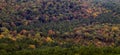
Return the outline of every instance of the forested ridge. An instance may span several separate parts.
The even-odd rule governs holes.
[[[26,54],[33,55],[90,55],[107,55],[120,54],[120,28],[120,0],[0,0],[0,55],[28,55]]]

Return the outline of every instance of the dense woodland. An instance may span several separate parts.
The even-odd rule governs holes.
[[[73,0],[0,0],[0,55],[47,55],[119,55],[120,53],[120,0]]]

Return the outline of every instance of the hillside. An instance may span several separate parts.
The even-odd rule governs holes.
[[[61,31],[57,29],[62,29],[65,27],[64,24],[62,28],[61,24],[62,25],[61,23],[66,23],[67,26],[73,29],[76,25],[78,25],[82,23],[86,24],[90,24],[98,22],[101,23],[119,23],[120,18],[119,17],[119,5],[116,5],[119,3],[112,3],[108,1],[109,2],[104,3],[104,2],[89,0],[74,0],[76,1],[69,0],[71,1],[63,0],[52,0],[48,1],[42,0],[44,1],[38,0],[37,1],[31,0],[30,1],[24,0],[7,0],[9,1],[4,0],[0,2],[1,5],[0,6],[1,13],[0,14],[0,26],[8,28],[8,29],[14,31],[12,30],[17,30],[19,33],[22,30],[26,29],[27,30],[34,30],[41,31],[41,32],[45,31],[45,32],[51,29],[54,29],[56,31]],[[55,24],[53,28],[52,25],[53,23],[57,23],[57,25]],[[56,26],[61,26],[61,28],[59,27]],[[67,28],[68,30],[70,29],[68,28]],[[112,9],[113,8],[115,9]],[[39,28],[40,27],[42,28]]]
[[[51,54],[56,55],[58,52],[59,54],[57,55],[67,55],[65,54],[72,55],[89,55],[88,53],[89,51],[91,55],[106,55],[120,54],[119,46],[120,46],[120,0],[0,0],[0,55],[24,55],[28,54],[33,55],[33,54],[38,55],[47,55]],[[100,49],[100,53],[99,51]]]

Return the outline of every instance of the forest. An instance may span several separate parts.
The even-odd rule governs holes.
[[[0,55],[120,55],[120,0],[0,0]]]

